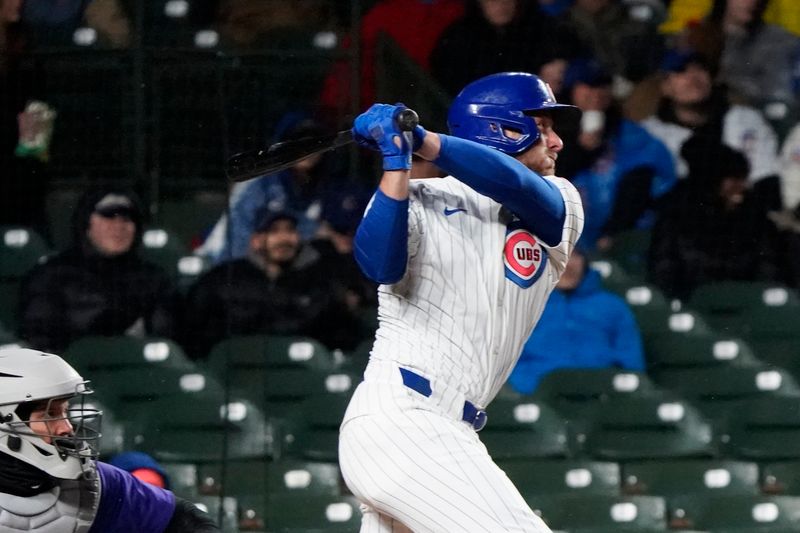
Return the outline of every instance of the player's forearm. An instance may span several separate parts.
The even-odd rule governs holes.
[[[368,278],[378,283],[386,284],[398,282],[405,273],[408,243],[408,193],[406,176],[405,198],[392,198],[383,191],[383,179],[356,232],[354,243],[354,256],[361,269]]]
[[[408,197],[408,187],[410,172],[403,170],[389,170],[384,172],[379,185],[379,189],[388,197],[395,200],[406,200]]]
[[[531,170],[515,159],[495,150],[464,139],[444,135],[440,135],[428,145],[429,133],[425,138],[422,148],[427,151],[417,151],[423,158],[436,153],[435,164],[478,192],[495,200],[511,210],[533,231],[550,246],[556,246],[561,240],[566,211],[563,198],[557,186]]]

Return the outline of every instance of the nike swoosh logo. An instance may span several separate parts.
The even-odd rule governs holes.
[[[449,208],[445,208],[444,211],[444,215],[447,216],[460,212],[466,212],[467,210],[463,208],[455,208],[451,209]]]

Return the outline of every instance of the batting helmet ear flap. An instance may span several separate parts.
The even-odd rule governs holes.
[[[454,100],[448,112],[448,126],[452,135],[481,143],[511,155],[516,155],[526,150],[539,139],[540,134],[534,116],[546,114],[552,116],[555,121],[580,119],[581,110],[574,106],[557,103],[550,87],[536,75],[519,72],[507,72],[487,76],[467,85]],[[510,138],[504,130],[513,130],[521,135]]]

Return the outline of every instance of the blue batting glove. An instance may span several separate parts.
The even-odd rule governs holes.
[[[412,133],[401,131],[396,124],[395,116],[406,107],[397,105],[379,104],[374,104],[368,110],[357,117],[354,122],[353,131],[354,139],[361,144],[370,148],[377,146],[384,156],[383,165],[384,170],[410,170],[413,139]]]

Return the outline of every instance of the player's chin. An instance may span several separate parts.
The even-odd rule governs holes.
[[[555,172],[555,161],[551,160],[548,160],[540,166],[539,172],[543,175],[553,175]]]

